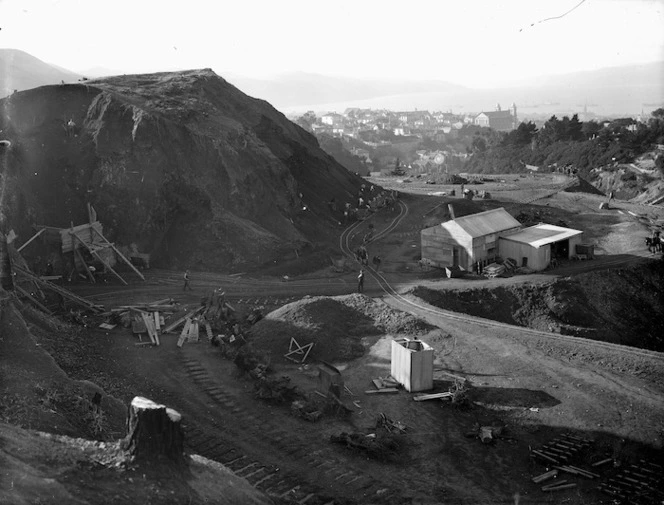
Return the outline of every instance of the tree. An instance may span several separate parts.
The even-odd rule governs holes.
[[[486,141],[483,137],[479,136],[475,136],[473,139],[472,144],[473,151],[479,152],[483,152],[486,151],[487,147]]]
[[[592,138],[598,134],[602,127],[598,122],[594,121],[586,121],[588,122],[583,122],[581,127],[582,133],[583,138],[587,140]]]
[[[583,140],[583,123],[578,120],[578,114],[574,114],[570,120],[567,126],[566,136],[568,140],[575,141],[579,141]]]
[[[509,145],[522,146],[530,144],[532,140],[537,134],[537,128],[535,124],[529,121],[528,123],[521,122],[515,131],[514,129],[506,135],[503,141],[503,145],[507,146]]]
[[[664,173],[664,154],[660,154],[656,157],[655,162],[656,169],[657,167],[663,175]]]
[[[392,172],[392,175],[400,176],[405,175],[405,171],[402,167],[400,163],[400,160],[397,156],[394,169]]]

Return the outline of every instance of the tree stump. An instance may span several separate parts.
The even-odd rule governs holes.
[[[146,398],[136,396],[132,401],[129,408],[127,423],[127,434],[122,444],[123,449],[129,452],[135,459],[145,461],[152,461],[165,458],[179,465],[185,464],[184,449],[184,435],[181,425],[182,416],[176,411],[154,402]]]

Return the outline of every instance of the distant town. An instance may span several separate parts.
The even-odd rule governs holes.
[[[311,110],[302,115],[291,117],[293,121],[316,136],[322,148],[348,169],[362,175],[382,173],[401,175],[426,174],[434,180],[463,170],[472,154],[504,141],[505,137],[522,127],[529,141],[535,141],[539,132],[558,120],[554,114],[548,120],[536,119],[525,121],[520,118],[518,108],[515,102],[505,108],[498,103],[492,108],[475,113],[431,112],[427,110],[393,111],[386,109],[348,108],[341,113],[333,112],[318,114]],[[571,119],[564,115],[563,124],[570,122],[578,127],[578,134],[573,138],[557,140],[579,141],[593,138],[602,128],[610,129],[617,125],[631,132],[635,132],[638,124],[647,124],[649,116],[643,114],[634,118],[606,119],[599,118],[584,105],[583,112],[573,115]],[[524,167],[537,168],[524,162]],[[583,136],[580,129],[583,124],[585,129]]]

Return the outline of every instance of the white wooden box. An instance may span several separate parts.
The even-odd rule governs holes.
[[[392,340],[391,357],[391,374],[394,379],[404,386],[405,389],[410,392],[416,392],[429,390],[433,388],[433,364],[434,356],[433,349],[427,344],[419,340],[414,340],[403,338]]]

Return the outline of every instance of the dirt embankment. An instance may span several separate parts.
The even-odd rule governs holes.
[[[633,267],[592,272],[543,284],[514,285],[489,289],[447,290],[443,291],[417,287],[411,292],[431,304],[444,309],[545,331],[550,331],[664,352],[664,320],[660,317],[664,310],[664,262],[659,261]]]
[[[124,247],[136,242],[141,252],[152,252],[154,265],[232,270],[263,263],[289,255],[296,256],[336,237],[339,217],[327,205],[333,197],[342,209],[344,202],[353,202],[362,180],[339,165],[321,149],[314,137],[295,125],[265,102],[249,97],[209,70],[103,78],[81,84],[48,86],[17,93],[0,101],[0,129],[12,145],[3,155],[3,197],[0,206],[7,223],[26,241],[34,232],[34,224],[62,227],[88,222],[86,203],[92,203],[109,239]]]
[[[434,328],[415,316],[396,311],[379,302],[360,294],[332,297],[306,297],[301,300],[286,305],[272,312],[254,326],[251,331],[251,343],[255,348],[265,352],[277,361],[288,351],[291,336],[301,345],[314,343],[310,357],[330,362],[351,360],[362,356],[367,351],[362,339],[366,337],[376,336],[388,333],[393,334],[423,335]]]

